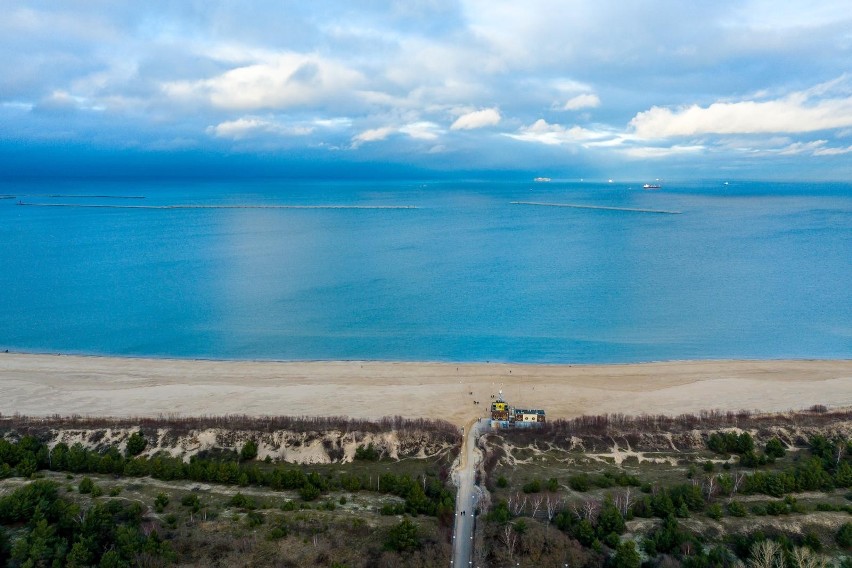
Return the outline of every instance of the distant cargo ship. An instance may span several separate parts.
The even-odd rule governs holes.
[[[551,180],[551,178],[547,177],[536,177],[535,179],[534,177],[534,182],[550,182]]]
[[[656,189],[661,189],[661,185],[657,184],[649,184],[647,183],[643,185],[643,189],[649,190]]]

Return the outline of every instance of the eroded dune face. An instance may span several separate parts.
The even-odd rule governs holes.
[[[91,450],[102,451],[111,448],[124,452],[133,433],[141,433],[147,443],[139,456],[151,457],[159,455],[180,458],[186,461],[197,455],[237,455],[250,440],[257,445],[256,459],[299,464],[347,463],[354,460],[358,449],[370,447],[375,456],[393,460],[437,457],[447,453],[460,445],[460,434],[454,426],[444,422],[391,420],[380,423],[361,421],[347,422],[343,419],[315,420],[293,420],[292,428],[279,428],[265,420],[241,417],[242,427],[232,428],[224,426],[191,427],[177,419],[145,420],[143,426],[124,424],[116,419],[114,426],[108,426],[110,419],[79,419],[7,417],[0,422],[0,435],[12,439],[34,434],[51,448],[62,442],[70,447],[77,444]],[[205,419],[192,419],[195,426],[205,423]],[[208,422],[235,420],[211,418]],[[314,427],[306,427],[304,423],[314,423]],[[274,422],[288,421],[280,418]]]

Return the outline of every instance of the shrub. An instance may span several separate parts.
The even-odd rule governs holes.
[[[200,501],[197,495],[193,494],[186,494],[181,500],[181,504],[185,507],[191,508],[192,512],[198,512],[201,506]]]
[[[154,506],[157,513],[162,513],[164,509],[168,506],[170,500],[168,495],[164,493],[160,493],[155,497]]]
[[[786,453],[783,443],[777,438],[773,438],[767,442],[765,450],[766,455],[774,459],[783,457]]]
[[[93,481],[88,477],[84,477],[80,482],[78,486],[79,492],[82,494],[91,494],[95,485]]]
[[[391,528],[385,541],[385,549],[401,552],[405,552],[414,550],[420,547],[420,540],[418,534],[418,526],[406,517],[398,524]]]
[[[568,483],[571,488],[576,491],[581,492],[585,492],[591,489],[591,480],[587,475],[583,474],[569,477]]]
[[[848,549],[852,547],[852,523],[848,522],[839,528],[835,536],[835,540],[840,547]]]
[[[316,499],[320,496],[321,492],[319,488],[308,482],[306,483],[300,488],[299,493],[300,497],[305,501],[312,501]]]
[[[507,477],[500,475],[502,476],[499,476],[496,483],[497,487],[502,488],[504,488],[508,487],[508,482],[506,478]]]
[[[358,460],[373,461],[377,461],[380,457],[380,453],[376,449],[371,441],[366,447],[362,445],[356,446],[355,459]]]
[[[283,518],[279,518],[272,527],[267,534],[267,538],[270,540],[275,540],[283,538],[288,536],[289,532],[289,528],[286,522]]]
[[[262,514],[256,511],[252,510],[246,514],[246,523],[249,528],[253,528],[259,526],[264,523],[264,518]]]
[[[524,493],[537,493],[541,491],[541,482],[537,479],[535,479],[523,485],[522,489]]]
[[[626,541],[617,545],[615,554],[612,561],[612,566],[615,568],[639,568],[641,565],[641,558],[632,541],[626,539]]]
[[[135,456],[141,453],[147,445],[147,441],[141,431],[137,432],[134,432],[128,439],[126,446],[126,453],[130,456]]]
[[[240,456],[240,461],[248,461],[252,460],[256,458],[258,453],[258,446],[255,441],[250,439],[245,443],[241,449]]]
[[[723,515],[722,507],[718,504],[714,503],[708,507],[707,511],[707,515],[711,518],[718,521]]]
[[[738,517],[743,517],[747,516],[747,511],[741,503],[737,501],[731,501],[727,506],[728,511],[731,516]]]

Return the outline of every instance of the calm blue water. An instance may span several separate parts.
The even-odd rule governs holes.
[[[642,191],[637,184],[546,183],[310,183],[265,181],[216,183],[174,182],[85,182],[0,184],[0,192],[19,196],[0,200],[0,348],[21,351],[217,358],[430,360],[544,362],[617,362],[703,358],[852,358],[852,186],[749,183],[666,184],[662,191]],[[298,204],[415,205],[418,209],[189,209],[175,210],[21,207],[16,200],[33,203],[138,204]],[[513,200],[678,210],[680,215],[512,205]],[[44,196],[48,193],[145,196],[144,200]]]

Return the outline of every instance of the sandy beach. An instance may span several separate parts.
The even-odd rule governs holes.
[[[462,424],[473,417],[486,415],[492,394],[502,388],[505,398],[515,406],[545,408],[550,418],[614,412],[633,414],[676,414],[707,409],[780,411],[822,404],[831,407],[852,405],[852,360],[689,361],[615,365],[551,365],[370,362],[281,362],[211,361],[16,354],[0,353],[0,414],[150,416],[162,414],[197,415],[245,414],[252,415],[340,415],[367,418],[395,415],[439,418]]]

